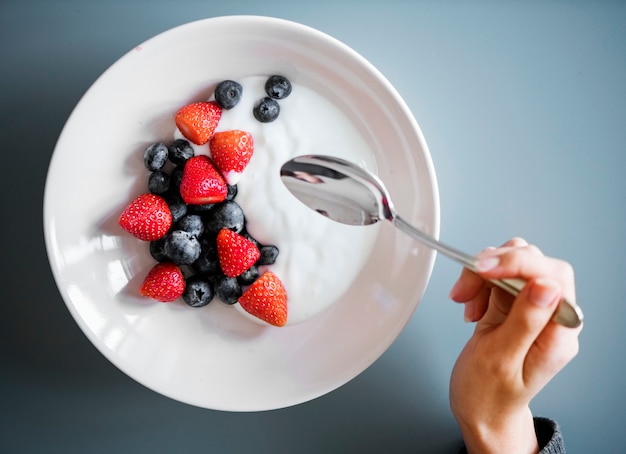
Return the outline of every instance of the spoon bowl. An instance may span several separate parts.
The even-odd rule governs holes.
[[[320,155],[297,156],[283,164],[280,174],[283,182],[289,191],[299,200],[313,210],[335,221],[351,225],[370,225],[385,219],[414,239],[460,263],[475,273],[477,258],[443,243],[408,223],[396,213],[389,193],[384,184],[377,176],[353,163],[339,158]],[[554,321],[568,327],[576,327],[581,324],[583,317],[582,310],[573,302],[562,298],[553,318]],[[492,283],[516,296],[527,283],[521,279],[493,279]]]
[[[291,193],[308,207],[333,220],[350,225],[371,225],[382,219],[393,220],[391,203],[387,190],[378,177],[355,165],[341,159],[327,156],[309,155],[294,158],[286,162],[281,168],[281,176],[282,180]]]

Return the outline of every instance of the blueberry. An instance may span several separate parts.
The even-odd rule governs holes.
[[[201,250],[199,257],[191,265],[192,269],[198,273],[209,275],[215,275],[221,271],[215,240],[203,236],[200,238]]]
[[[198,204],[190,205],[189,208],[190,208],[192,212],[197,213],[203,215],[205,215],[210,211],[217,205],[213,203],[208,203],[210,204]]]
[[[175,139],[171,144],[169,148],[169,158],[171,162],[178,166],[185,164],[188,159],[194,156],[194,150],[189,143],[189,142],[183,139]]]
[[[164,197],[169,207],[172,217],[173,222],[180,220],[187,212],[187,206],[179,194],[175,193],[168,193]]]
[[[254,265],[240,275],[237,278],[238,283],[242,286],[250,285],[256,281],[260,275],[259,270],[257,266]]]
[[[269,246],[264,246],[260,248],[260,257],[256,263],[258,265],[271,265],[275,263],[277,256],[278,258],[279,251],[277,247],[273,245],[267,245]]]
[[[151,256],[158,262],[162,262],[170,260],[164,250],[165,238],[162,238],[157,240],[150,242],[149,249]]]
[[[176,230],[182,230],[198,238],[204,231],[204,224],[201,216],[196,214],[187,214],[175,223],[174,228]]]
[[[232,278],[221,275],[215,279],[214,286],[215,294],[225,303],[231,305],[236,303],[242,294],[242,289],[236,278]]]
[[[181,265],[186,265],[191,264],[199,257],[201,250],[201,245],[197,238],[189,233],[182,230],[173,230],[165,236],[164,252],[174,263]]]
[[[212,233],[216,233],[223,228],[228,228],[238,233],[243,230],[245,223],[245,219],[243,211],[237,203],[233,201],[225,201],[215,205],[215,206],[208,214],[205,224],[206,230]]]
[[[168,147],[163,143],[160,142],[149,145],[145,150],[144,153],[144,164],[146,168],[152,171],[158,170],[162,168],[165,164],[168,158]]]
[[[162,194],[166,193],[169,189],[170,185],[170,177],[167,173],[160,170],[155,171],[151,172],[148,183],[148,188],[151,193],[158,194]]]
[[[237,185],[227,185],[227,195],[226,200],[234,200],[238,192],[238,188]]]
[[[274,121],[278,116],[280,112],[280,107],[277,101],[269,97],[264,97],[254,106],[253,111],[254,116],[259,122],[266,123]]]
[[[181,183],[184,170],[184,165],[179,165],[181,166],[176,166],[172,171],[170,177],[170,189],[173,191],[179,191],[180,187],[180,183]]]
[[[214,92],[215,100],[222,108],[227,110],[231,109],[240,101],[242,94],[242,86],[237,82],[230,80],[224,80],[217,85]]]
[[[268,95],[272,98],[277,99],[282,99],[286,98],[290,94],[292,90],[292,86],[290,82],[286,77],[279,75],[272,75],[267,79],[265,86],[265,90]]]
[[[206,279],[199,275],[195,275],[186,279],[186,285],[182,296],[184,301],[190,306],[196,308],[205,306],[211,302],[214,296],[214,290],[210,282]]]

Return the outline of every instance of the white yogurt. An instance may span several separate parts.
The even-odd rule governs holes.
[[[286,189],[280,178],[280,169],[283,163],[293,157],[306,154],[321,154],[339,157],[356,163],[375,172],[375,160],[372,151],[355,126],[342,111],[331,102],[312,90],[295,84],[289,97],[278,101],[281,109],[279,117],[271,123],[260,123],[254,118],[252,111],[254,104],[265,95],[264,86],[267,77],[254,76],[239,81],[243,87],[242,100],[232,109],[223,111],[217,131],[238,129],[250,132],[254,140],[254,153],[249,164],[244,170],[238,183],[238,194],[235,200],[245,212],[248,232],[262,244],[275,244],[279,249],[279,256],[274,265],[261,268],[270,269],[283,281],[288,297],[288,325],[302,322],[320,313],[337,301],[353,282],[369,257],[378,231],[377,226],[361,227],[343,225],[321,216],[303,205]],[[194,146],[197,154],[209,154],[208,145]],[[238,310],[260,323],[265,323],[250,316],[236,303]],[[183,137],[178,130],[175,137]]]

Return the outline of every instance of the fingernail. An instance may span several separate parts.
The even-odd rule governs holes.
[[[477,261],[476,266],[477,270],[481,272],[488,271],[492,269],[493,269],[499,265],[500,261],[499,257],[485,257],[487,258],[482,258]]]
[[[474,304],[472,301],[468,301],[470,302],[465,303],[464,314],[464,320],[467,324],[473,321],[474,311]]]
[[[528,297],[529,301],[537,306],[542,307],[548,306],[555,301],[556,298],[560,296],[561,288],[557,282],[549,279],[537,279],[530,290]]]

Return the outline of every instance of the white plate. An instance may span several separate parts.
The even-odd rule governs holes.
[[[225,78],[241,78],[249,75],[280,73],[333,99],[354,120],[375,152],[379,174],[389,188],[399,212],[411,222],[437,237],[439,232],[439,203],[435,174],[426,143],[412,114],[392,86],[369,62],[336,39],[304,25],[273,18],[248,16],[230,16],[193,22],[162,33],[130,51],[103,74],[86,93],[69,118],[60,137],[49,168],[44,201],[44,225],[46,245],[55,280],[67,307],[84,333],[109,360],[135,380],[164,395],[199,407],[235,411],[254,411],[281,408],[308,401],[336,389],[366,369],[391,345],[413,314],[429,280],[435,253],[413,242],[387,223],[381,227],[371,260],[345,296],[326,313],[301,324],[284,328],[264,327],[249,321],[226,305],[213,303],[199,310],[180,304],[145,303],[136,294],[141,281],[153,263],[145,244],[123,233],[116,224],[120,211],[145,182],[136,176],[146,171],[137,156],[149,143],[165,138],[172,132],[172,115],[181,104],[206,95],[207,86]]]

